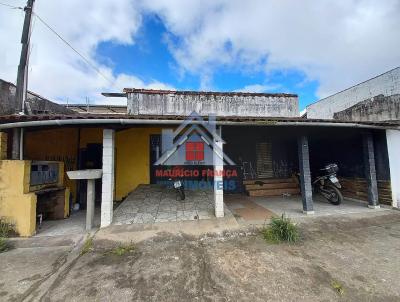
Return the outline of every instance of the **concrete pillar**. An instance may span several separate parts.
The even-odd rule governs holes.
[[[371,132],[363,133],[363,152],[364,156],[365,176],[367,181],[368,189],[368,207],[373,208],[379,208],[378,191],[376,173],[374,149],[373,137]]]
[[[7,154],[8,140],[8,136],[6,132],[0,132],[0,160],[3,160],[7,159]]]
[[[87,198],[86,219],[86,230],[91,230],[94,224],[94,220],[95,202],[95,179],[87,179]]]
[[[219,176],[214,175],[214,190],[215,212],[215,217],[224,217],[224,206],[223,183],[223,178],[222,173],[218,173],[223,170],[223,145],[222,141],[219,141],[214,138],[214,148],[213,157],[214,171]],[[221,128],[219,128],[219,134],[221,137]],[[216,155],[219,154],[220,156]]]
[[[113,129],[103,129],[103,150],[102,181],[102,191],[101,214],[101,227],[105,227],[111,224],[113,217],[113,210],[114,188],[114,172],[115,132]]]
[[[308,140],[307,136],[303,135],[298,138],[298,154],[299,158],[300,180],[301,189],[303,208],[303,213],[308,214],[314,214],[312,192],[312,187],[310,167],[309,158],[309,151]]]
[[[20,158],[20,139],[21,139],[20,135],[21,133],[20,128],[13,128],[12,139],[12,145],[11,158],[14,160],[19,160]]]
[[[400,209],[400,160],[399,156],[400,144],[400,131],[396,130],[386,130],[386,134],[388,154],[390,171],[390,176],[392,196],[392,206]]]

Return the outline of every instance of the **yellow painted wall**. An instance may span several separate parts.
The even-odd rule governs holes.
[[[161,134],[161,128],[133,128],[116,132],[115,195],[116,200],[120,200],[133,190],[140,184],[147,184],[150,182],[149,159],[149,142],[151,134]],[[73,170],[77,168],[78,143],[80,148],[85,148],[88,143],[102,143],[103,128],[82,128],[80,131],[76,128],[55,128],[57,129],[44,130],[29,132],[25,132],[24,158],[32,160],[55,160],[64,161],[65,165],[65,171]],[[76,200],[76,184],[65,176],[65,186],[69,188],[74,200]]]
[[[86,148],[87,144],[92,143],[102,143],[102,137],[103,133],[101,128],[80,128],[80,132],[78,128],[55,128],[57,129],[42,130],[27,132],[25,133],[24,144],[24,158],[31,160],[48,160],[63,161],[65,166],[65,171],[77,170],[78,161],[78,143],[80,148]],[[69,190],[73,197],[73,201],[76,201],[76,196],[77,188],[75,180],[70,180],[66,174],[64,176],[64,184]]]
[[[24,159],[32,160],[63,161],[65,166],[65,171],[76,170],[77,166],[78,144],[78,139],[79,137],[77,128],[57,128],[55,129],[25,132],[24,139]],[[69,188],[74,200],[76,200],[76,181],[71,180],[64,174],[64,185]]]
[[[36,205],[37,199],[35,194],[29,192],[30,174],[30,161],[8,160],[0,160],[0,217],[4,217],[15,224],[17,232],[22,236],[30,236],[34,234],[36,227]]]
[[[149,169],[150,153],[149,147],[151,134],[161,134],[161,128],[132,128],[125,130],[116,132],[115,145],[116,143],[116,164],[115,199],[120,200],[126,196],[140,184],[148,184],[150,181],[150,173]]]
[[[102,144],[103,138],[103,129],[101,128],[82,128],[80,132],[80,148],[86,148],[87,144],[95,143]]]

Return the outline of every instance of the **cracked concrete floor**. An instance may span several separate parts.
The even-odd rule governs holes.
[[[37,238],[20,241],[18,248],[0,255],[0,301],[7,301],[217,301],[400,301],[400,289],[398,282],[400,267],[400,211],[385,211],[311,218],[299,224],[302,240],[296,245],[283,244],[277,245],[265,243],[258,233],[251,229],[217,234],[207,234],[197,237],[164,233],[137,243],[134,250],[120,256],[105,252],[119,244],[105,239],[99,240],[95,238],[93,251],[81,256],[77,256],[71,261],[66,261],[74,244],[71,239]],[[42,283],[56,275],[51,283],[43,288]],[[343,291],[340,295],[333,285],[342,287]]]
[[[126,224],[145,223],[149,224],[154,223],[183,221],[201,219],[210,219],[215,218],[214,213],[213,191],[185,191],[186,197],[184,201],[177,200],[175,191],[172,189],[154,185],[140,185],[137,189],[130,193],[118,208],[114,212],[113,224],[118,225]]]

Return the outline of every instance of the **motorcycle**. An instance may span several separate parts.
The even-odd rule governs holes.
[[[337,177],[337,173],[339,169],[337,164],[329,164],[320,170],[323,174],[319,176],[312,182],[314,192],[318,192],[332,204],[335,205],[340,205],[343,200],[343,196],[339,189],[342,188]]]
[[[170,178],[169,180],[173,181],[173,186],[175,190],[176,194],[176,200],[181,200],[181,201],[185,200],[185,194],[183,182],[182,180],[178,178],[173,178],[175,179]]]

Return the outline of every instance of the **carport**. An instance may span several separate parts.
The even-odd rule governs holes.
[[[241,127],[237,126],[223,126],[223,138],[227,142],[223,149],[237,164],[237,169],[241,171],[241,177],[237,181],[236,192],[227,192],[241,195],[245,204],[254,203],[276,214],[287,213],[296,213],[313,214],[318,210],[323,214],[353,212],[363,208],[377,209],[381,204],[392,205],[392,198],[390,172],[385,130],[376,125],[368,125],[353,123],[346,124],[333,121],[329,123],[313,120],[306,120],[302,123],[294,123],[296,127],[287,120],[286,125],[254,126]],[[333,206],[321,196],[312,193],[312,181],[320,173],[319,169],[330,163],[336,163],[339,167],[338,176],[342,186],[341,191],[345,198],[345,202],[340,206]],[[247,207],[240,204],[237,197],[226,197],[228,207],[230,201],[234,200],[230,208],[235,212],[246,211],[239,209]],[[255,217],[259,216],[256,212],[260,210],[257,206],[249,206],[255,210]]]

